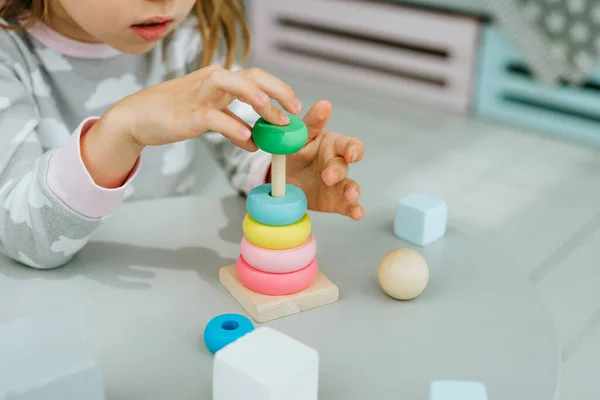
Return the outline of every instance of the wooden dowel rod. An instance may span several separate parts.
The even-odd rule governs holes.
[[[272,191],[271,195],[274,197],[281,197],[285,195],[286,181],[286,155],[284,154],[282,155],[272,154],[271,177]]]

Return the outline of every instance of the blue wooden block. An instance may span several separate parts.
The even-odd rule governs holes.
[[[100,370],[91,353],[86,349],[81,340],[58,319],[50,317],[42,317],[19,320],[0,326],[0,399],[25,400],[101,400],[105,398]]]
[[[412,193],[398,200],[394,224],[394,231],[397,237],[415,244],[422,246],[430,244],[443,236],[446,232],[447,220],[447,206],[446,202],[439,198],[434,196],[422,193]]]
[[[429,400],[487,400],[487,391],[484,385],[480,382],[468,381],[461,381],[441,380],[432,382],[430,386]]]
[[[552,86],[539,83],[532,77],[522,55],[503,32],[492,24],[483,30],[478,67],[478,78],[475,86],[474,113],[479,117],[522,127],[545,134],[568,139],[591,145],[600,145],[600,66],[589,79],[590,84],[578,86]]]

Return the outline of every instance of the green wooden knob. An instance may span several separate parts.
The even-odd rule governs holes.
[[[291,154],[300,150],[306,143],[308,139],[308,130],[301,118],[289,114],[290,122],[287,126],[280,126],[268,123],[262,117],[257,121],[253,128],[252,136],[255,143],[260,149],[270,154],[283,155]]]

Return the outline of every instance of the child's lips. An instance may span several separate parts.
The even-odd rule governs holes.
[[[155,16],[147,19],[137,24],[133,25],[136,26],[147,24],[161,24],[163,23],[172,21],[173,18],[166,16]]]
[[[168,30],[171,20],[167,20],[163,19],[161,20],[155,19],[153,20],[149,20],[145,22],[140,24],[132,25],[132,29],[135,34],[140,38],[144,40],[153,41],[158,40],[165,36]]]

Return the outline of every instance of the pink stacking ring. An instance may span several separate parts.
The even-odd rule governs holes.
[[[301,245],[292,248],[279,250],[261,248],[252,243],[244,236],[241,243],[241,254],[246,262],[252,267],[265,272],[276,273],[287,273],[297,271],[306,267],[316,256],[317,247],[315,238],[311,234]]]
[[[236,262],[236,273],[238,278],[243,285],[252,291],[267,295],[287,295],[299,292],[309,287],[316,277],[318,272],[318,264],[315,257],[305,268],[294,272],[274,274],[258,270],[250,266],[240,254]]]

